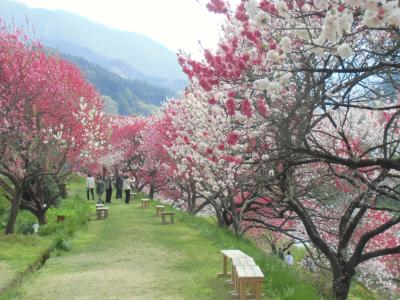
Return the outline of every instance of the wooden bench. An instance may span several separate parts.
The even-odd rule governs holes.
[[[238,294],[232,294],[232,296],[239,296],[239,299],[242,300],[248,299],[249,295],[252,299],[261,300],[262,298],[262,287],[264,279],[264,275],[258,265],[254,265],[252,266],[235,266],[236,280],[238,284]],[[252,291],[248,296],[248,290]]]
[[[238,266],[256,266],[256,264],[253,258],[251,257],[236,257],[232,258],[232,269],[231,280],[228,280],[227,283],[235,286],[235,292],[239,291],[238,290],[238,284],[236,271],[235,267]]]
[[[170,223],[171,224],[174,224],[174,218],[175,212],[161,212],[162,222],[163,225],[168,224],[169,224],[169,223],[166,222],[166,216],[170,216]]]
[[[223,256],[223,272],[218,274],[218,277],[230,277],[231,275],[232,274],[228,272],[228,259],[230,259],[238,257],[249,257],[248,255],[239,250],[221,250],[221,252]]]
[[[108,216],[108,207],[98,207],[96,210],[97,214],[97,218],[98,220],[102,219],[106,219]]]
[[[165,211],[164,210],[164,206],[162,205],[157,205],[156,208],[156,215],[157,217],[161,216],[161,212]]]
[[[150,200],[148,199],[143,199],[141,200],[142,206],[140,206],[144,209],[145,208],[149,208],[149,204]]]

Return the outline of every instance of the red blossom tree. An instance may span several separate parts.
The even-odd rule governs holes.
[[[9,33],[2,27],[0,34],[0,120],[0,185],[11,204],[11,210],[5,233],[13,233],[16,218],[20,208],[28,209],[37,216],[39,223],[46,223],[45,213],[49,206],[53,204],[55,197],[44,199],[43,194],[46,176],[53,176],[60,183],[66,174],[74,168],[82,155],[88,156],[91,150],[100,148],[106,133],[106,125],[101,111],[102,103],[94,88],[86,82],[76,67],[55,56],[46,53],[37,42],[31,41],[19,30]]]

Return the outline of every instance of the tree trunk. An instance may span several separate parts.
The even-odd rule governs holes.
[[[237,236],[242,236],[243,234],[243,232],[239,222],[238,221],[234,219],[232,223],[233,225],[234,230],[234,234]]]
[[[225,218],[222,212],[221,212],[217,210],[216,211],[217,223],[220,228],[223,228],[227,226]]]
[[[351,283],[351,280],[355,272],[350,272],[346,270],[342,267],[339,273],[340,274],[334,274],[333,286],[332,288],[334,296],[336,300],[345,300],[347,299]]]
[[[38,221],[39,226],[40,225],[44,225],[48,223],[46,214],[47,210],[40,210],[36,212],[35,211],[35,215]]]
[[[150,185],[149,198],[152,199],[154,198],[155,189],[155,186],[152,184]]]
[[[5,234],[13,234],[15,230],[15,226],[17,217],[19,210],[20,205],[18,200],[16,200],[12,202],[11,209],[7,223],[5,230]]]

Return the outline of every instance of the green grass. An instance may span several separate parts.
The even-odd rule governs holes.
[[[69,241],[69,251],[54,251],[44,267],[27,279],[21,287],[9,292],[0,299],[119,299],[194,299],[198,300],[221,299],[230,299],[227,293],[229,289],[221,278],[217,278],[216,274],[222,271],[222,262],[221,249],[239,249],[253,257],[264,272],[266,278],[264,284],[264,299],[302,300],[323,299],[316,288],[317,276],[306,273],[300,266],[286,267],[277,257],[267,255],[251,241],[235,237],[230,231],[218,228],[209,218],[201,218],[178,212],[175,225],[161,225],[160,218],[154,216],[156,201],[152,201],[149,210],[142,210],[137,199],[129,205],[124,204],[122,200],[114,200],[110,207],[109,219],[94,221],[95,213],[94,201],[90,201],[90,211],[87,210],[83,180],[75,180],[69,184],[69,199],[77,199],[64,201],[62,208],[49,213],[49,220],[54,220],[57,214],[65,214],[71,225],[58,228],[62,223],[53,223],[48,226],[49,235],[37,237],[33,236],[15,236],[5,241],[9,258],[0,261],[0,270],[8,270],[1,265],[1,261],[7,261],[12,270],[26,267],[46,245],[50,245],[56,237],[69,235],[72,227],[76,237]],[[374,299],[369,297],[370,292],[356,284],[352,289],[352,296],[348,299]],[[88,224],[87,229],[76,231],[84,225],[82,217],[89,215],[93,221]],[[300,249],[294,256],[301,257]],[[2,242],[0,241],[0,252],[2,256]],[[11,257],[16,259],[13,263]]]
[[[230,231],[219,228],[207,221],[185,214],[181,214],[180,217],[185,223],[199,231],[219,249],[239,249],[254,258],[256,262],[261,268],[266,276],[264,284],[264,293],[268,299],[323,299],[310,281],[305,280],[301,269],[294,267],[289,267],[283,264],[281,260],[274,256],[267,255],[255,246],[251,241],[235,237]]]
[[[77,238],[73,240],[72,251],[65,253],[58,253],[52,257],[40,271],[35,274],[19,289],[8,294],[4,299],[78,299],[82,298],[89,299],[165,299],[227,299],[227,290],[222,281],[215,277],[221,266],[219,249],[212,244],[196,230],[179,221],[175,225],[164,226],[160,224],[160,219],[154,216],[154,206],[149,210],[141,210],[136,202],[129,205],[121,203],[111,205],[109,218],[103,221],[95,221],[90,223],[88,230],[81,232]]]
[[[0,290],[4,288],[14,279],[19,277],[28,270],[29,266],[37,262],[40,257],[54,247],[59,241],[66,240],[72,236],[76,231],[86,223],[88,215],[88,204],[83,201],[81,197],[77,196],[78,188],[81,189],[82,182],[74,182],[70,185],[71,196],[67,199],[63,200],[59,208],[50,208],[47,213],[48,219],[48,224],[43,226],[39,230],[39,235],[35,235],[29,234],[25,235],[21,234],[5,235],[1,231],[0,236]],[[36,222],[36,218],[28,211],[21,211],[18,216],[16,227],[17,231],[24,226],[29,226]],[[56,223],[56,215],[63,214],[67,216],[66,222],[60,223]],[[0,201],[5,208],[7,204],[3,197]]]

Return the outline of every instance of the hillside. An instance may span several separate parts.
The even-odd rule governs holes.
[[[175,92],[182,89],[186,84],[186,79],[177,61],[175,53],[164,46],[142,35],[136,33],[118,30],[90,21],[80,16],[68,12],[31,8],[17,2],[2,0],[0,4],[0,16],[8,23],[13,22],[19,27],[27,27],[26,22],[28,18],[30,29],[33,27],[36,36],[44,45],[58,49],[64,53],[82,57],[124,77],[142,80],[159,85],[167,86]]]
[[[124,78],[84,59],[83,58],[64,54],[62,57],[78,66],[80,70],[84,73],[88,81],[95,85],[99,92],[103,95],[109,97],[105,97],[106,106],[109,112],[123,115],[127,115],[135,113],[146,115],[150,114],[158,106],[169,97],[173,97],[176,95],[173,91],[166,88],[154,86],[139,80],[132,80]]]

